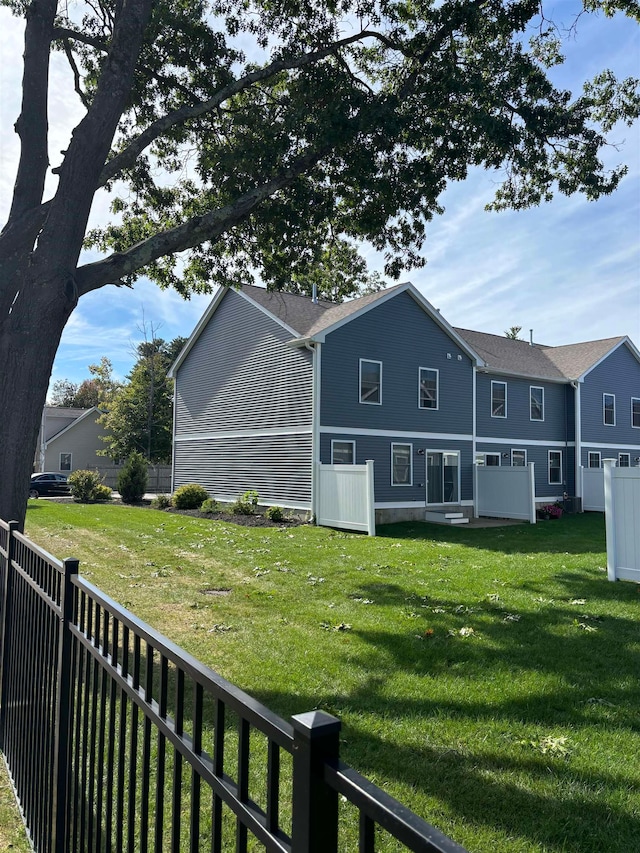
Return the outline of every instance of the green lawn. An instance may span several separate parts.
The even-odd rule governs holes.
[[[633,852],[640,848],[640,587],[633,585],[606,581],[603,518],[597,515],[571,516],[537,525],[473,530],[412,523],[383,527],[375,539],[312,527],[250,528],[145,509],[30,501],[26,530],[33,539],[58,557],[78,556],[83,575],[153,626],[285,717],[319,707],[343,719],[342,758],[475,853]]]

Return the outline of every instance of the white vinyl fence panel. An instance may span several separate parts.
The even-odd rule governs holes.
[[[489,466],[475,464],[474,474],[475,516],[521,519],[536,524],[534,472],[534,463],[530,462],[525,466]]]
[[[585,511],[592,511],[605,512],[604,484],[604,468],[600,467],[596,468],[590,468],[581,466],[582,490],[582,509]]]
[[[371,536],[375,536],[375,512],[374,507],[373,460],[368,460],[365,465],[341,465],[317,464],[317,502],[316,521],[318,525],[366,532]]]
[[[606,459],[604,464],[605,522],[606,526],[607,570],[609,580],[627,580],[640,583],[640,468],[615,468],[615,460]]]

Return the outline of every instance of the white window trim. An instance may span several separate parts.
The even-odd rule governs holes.
[[[349,464],[347,463],[338,463],[334,462],[334,444],[338,443],[343,444],[351,444],[352,448],[352,456],[353,462],[350,464],[355,464],[356,460],[356,442],[352,440],[332,439],[331,442],[331,464]]]
[[[616,427],[616,398],[614,394],[607,392],[603,392],[603,407],[602,411],[603,421],[603,425],[612,427]],[[613,400],[613,423],[609,424],[606,421],[605,415],[606,411],[605,406],[605,398],[610,396]]]
[[[491,383],[490,409],[490,413],[492,418],[504,419],[507,418],[508,411],[507,406],[507,383],[502,381],[496,380],[492,380]],[[504,385],[504,415],[498,415],[494,414],[493,397],[493,389],[494,385]]]
[[[536,386],[530,385],[530,421],[539,423],[544,422],[545,418],[545,390],[543,386]],[[539,390],[542,391],[541,400],[542,418],[534,418],[532,415],[532,394],[533,390]]]
[[[632,428],[639,429],[640,429],[640,423],[636,426],[633,421],[634,420],[633,415],[633,406],[634,402],[636,402],[640,404],[640,398],[636,397],[631,397],[631,424]]]
[[[602,464],[601,451],[588,451],[587,458],[587,468],[596,468],[596,466],[591,466],[590,462],[591,456],[597,456],[598,460],[598,464],[597,468],[601,468]]]
[[[390,447],[391,457],[391,487],[400,487],[405,488],[413,486],[413,444],[406,442],[392,442]],[[394,483],[394,448],[399,446],[402,447],[409,447],[409,482],[405,483]]]
[[[562,451],[558,450],[548,450],[548,481],[549,485],[562,485],[563,481],[563,456]],[[551,454],[557,454],[560,459],[560,463],[559,467],[560,471],[559,480],[557,481],[551,481]]]
[[[513,458],[515,453],[524,453],[524,466],[516,466],[519,467],[527,467],[527,450],[524,448],[512,448],[510,454],[510,462],[511,466],[514,466]]]
[[[629,453],[624,453],[620,452],[618,456],[618,466],[621,467],[631,467],[631,454]],[[621,461],[622,457],[627,457],[628,461],[628,463],[626,466],[622,466]]]
[[[488,465],[487,458],[487,457],[491,456],[493,457],[497,457],[498,461],[497,466],[489,466],[492,467],[500,467],[501,465],[501,453],[497,452],[487,452],[489,453],[484,453],[484,462],[485,466]]]
[[[72,460],[73,456],[72,452],[60,452],[59,457],[59,466],[58,470],[61,472],[71,472],[73,469],[73,462]],[[69,468],[62,468],[62,456],[69,456]]]
[[[383,366],[382,361],[365,358],[359,358],[359,400],[360,404],[369,405],[382,405],[382,370]],[[379,392],[379,401],[368,401],[362,399],[362,366],[364,362],[374,364],[378,364],[380,369]]]
[[[427,367],[419,367],[418,382],[418,408],[422,411],[435,411],[439,410],[440,395],[439,392],[439,369]],[[436,406],[432,408],[421,405],[421,373],[423,370],[432,372],[436,374]]]

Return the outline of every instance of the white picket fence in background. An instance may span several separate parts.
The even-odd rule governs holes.
[[[316,521],[318,525],[366,532],[371,536],[375,536],[374,483],[374,464],[372,460],[368,460],[365,465],[323,464],[317,463],[317,502]]]
[[[583,511],[593,511],[604,512],[605,508],[604,487],[604,470],[602,467],[592,468],[581,466],[580,470],[581,474],[582,490],[582,507]]]
[[[608,579],[612,581],[619,580],[629,580],[640,584],[640,468],[618,468],[614,459],[604,459],[604,493]]]

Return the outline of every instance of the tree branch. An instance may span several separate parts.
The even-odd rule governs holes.
[[[119,153],[112,158],[105,166],[100,177],[100,187],[116,177],[119,172],[133,165],[144,150],[163,134],[177,125],[210,112],[220,106],[223,102],[245,90],[256,83],[263,81],[283,71],[302,68],[336,53],[342,48],[369,38],[375,38],[392,49],[401,50],[399,46],[383,35],[372,31],[362,31],[354,35],[331,44],[317,51],[290,58],[277,60],[226,85],[209,100],[180,108],[156,120]]]
[[[280,190],[289,186],[302,174],[309,171],[331,150],[330,145],[318,150],[310,151],[298,158],[278,175],[263,184],[244,193],[234,203],[188,220],[184,223],[169,230],[152,236],[124,252],[116,253],[101,261],[79,267],[76,274],[76,281],[79,295],[84,295],[109,283],[122,284],[121,279],[132,274],[161,257],[186,250],[207,241],[214,241],[248,215],[262,202]]]
[[[9,217],[9,222],[14,217],[19,218],[28,210],[41,203],[48,163],[48,131],[47,106],[50,47],[57,4],[56,0],[32,0],[26,15],[24,65],[22,83],[22,101],[21,112],[15,127],[21,142],[20,158]]]
[[[134,73],[154,0],[129,0],[123,5],[114,27],[109,52],[106,58],[91,105],[85,116],[74,130],[59,173],[60,177],[57,191],[52,203],[49,227],[39,240],[37,251],[45,258],[50,251],[52,257],[66,258],[64,262],[75,267],[79,255],[94,194],[120,119],[129,99]]]

